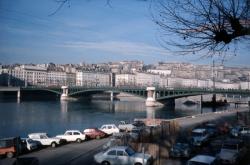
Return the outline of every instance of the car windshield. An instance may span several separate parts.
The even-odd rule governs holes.
[[[187,148],[188,146],[188,144],[178,143],[177,142],[174,146],[174,148],[178,149]]]
[[[237,150],[237,145],[228,144],[224,144],[222,148],[224,149]]]
[[[28,144],[29,143],[33,143],[34,141],[31,139],[27,139]]]
[[[135,154],[135,151],[129,147],[125,150],[128,155],[131,156]]]
[[[197,137],[203,136],[203,133],[196,132],[192,132],[192,136]]]
[[[209,165],[209,163],[198,162],[194,161],[189,161],[188,165]]]

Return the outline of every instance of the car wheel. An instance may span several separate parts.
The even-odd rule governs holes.
[[[14,154],[13,152],[9,152],[6,154],[7,158],[11,158],[15,155]]]
[[[81,143],[82,140],[79,138],[77,139],[76,140],[77,143]]]
[[[55,148],[56,147],[56,143],[54,142],[52,142],[51,145],[52,148]]]
[[[110,165],[110,164],[108,161],[104,161],[100,164],[103,165]]]
[[[135,163],[135,165],[143,165],[140,163]]]
[[[99,134],[97,137],[96,135],[96,139],[100,139],[100,138]]]

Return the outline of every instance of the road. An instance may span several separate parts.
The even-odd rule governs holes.
[[[36,151],[26,154],[19,156],[18,162],[16,158],[9,159],[7,158],[0,159],[0,165],[11,165],[15,163],[15,161],[16,161],[18,165],[26,165],[31,162],[34,163],[31,165],[81,165],[86,164],[90,165],[95,164],[93,160],[93,155],[102,149],[102,145],[106,143],[109,139],[110,138],[103,138],[105,139],[85,141],[86,142],[78,143],[72,143],[60,146],[56,148],[53,148],[49,147]]]

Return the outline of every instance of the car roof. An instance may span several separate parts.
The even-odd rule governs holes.
[[[202,133],[206,131],[206,129],[204,128],[197,128],[199,129],[195,129],[191,132],[198,133]]]
[[[110,148],[110,150],[117,149],[125,150],[126,149],[130,147],[128,146],[114,146]]]
[[[0,140],[12,140],[16,138],[19,138],[17,137],[7,137],[5,138],[1,138]]]
[[[212,156],[206,155],[198,155],[189,160],[190,161],[198,162],[205,163],[209,163],[209,164],[213,162],[213,160],[214,162],[216,158]]]
[[[31,133],[28,135],[47,135],[47,133]]]
[[[83,130],[100,130],[98,128],[94,127],[92,128],[87,128]]]
[[[101,125],[104,126],[117,126],[114,124],[103,124],[105,125]]]
[[[81,132],[78,130],[66,130],[66,132]]]

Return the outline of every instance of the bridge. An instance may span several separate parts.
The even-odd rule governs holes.
[[[126,93],[131,94],[135,96],[141,97],[146,99],[146,106],[156,106],[162,104],[170,103],[170,104],[174,103],[174,100],[178,98],[192,96],[208,94],[226,94],[239,95],[250,96],[250,90],[232,89],[219,89],[195,88],[171,88],[149,87],[125,87],[127,86],[119,87],[100,87],[78,86],[61,86],[63,87],[57,86],[52,87],[34,86],[30,86],[26,87],[0,87],[0,92],[17,91],[17,97],[20,98],[23,91],[44,91],[53,93],[60,96],[61,100],[70,100],[71,98],[85,96],[89,96],[94,94],[105,93],[109,93],[112,101],[115,93]]]

